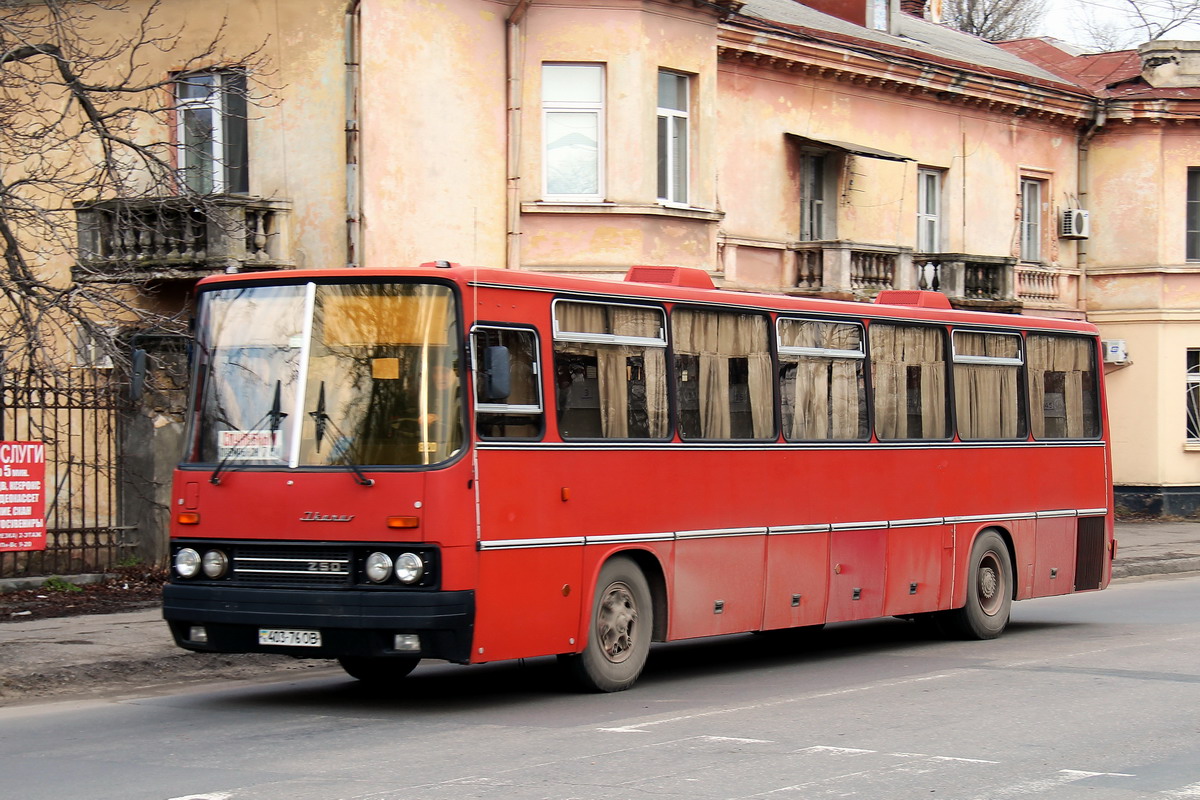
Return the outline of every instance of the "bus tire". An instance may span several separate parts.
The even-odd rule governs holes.
[[[972,547],[968,568],[967,598],[965,606],[945,613],[942,621],[948,633],[962,638],[983,640],[996,638],[1003,632],[1008,624],[1013,595],[1013,572],[1007,546],[998,533],[989,529],[978,536]]]
[[[401,680],[414,670],[421,658],[415,656],[405,656],[403,657],[339,657],[338,661],[347,674],[360,681],[371,684],[386,684]]]
[[[600,572],[593,601],[585,645],[581,653],[564,659],[576,680],[586,690],[602,692],[622,691],[632,686],[640,675],[647,659],[653,626],[653,604],[648,584],[640,568],[629,558],[617,557],[607,562]]]

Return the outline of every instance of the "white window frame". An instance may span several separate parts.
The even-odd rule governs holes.
[[[180,174],[180,182],[200,194],[222,194],[237,190],[228,185],[228,175],[233,159],[226,124],[230,113],[227,83],[233,80],[245,81],[244,71],[230,69],[213,69],[176,75],[174,79],[177,162]],[[207,110],[211,116],[212,138],[206,142],[207,148],[203,150],[189,140],[187,124],[189,113]],[[181,88],[186,85],[195,86],[200,85],[195,80],[212,78],[210,90],[202,97],[182,97]],[[199,176],[188,163],[200,154],[205,160],[203,180],[198,180]],[[244,163],[235,166],[245,167]]]
[[[542,94],[542,179],[543,199],[552,202],[603,202],[605,194],[605,106],[606,82],[605,65],[596,63],[545,62],[542,66],[543,89]],[[554,192],[551,189],[550,148],[549,136],[551,116],[556,113],[589,114],[594,116],[596,135],[595,193],[578,193]],[[568,68],[582,70],[596,70],[599,74],[599,96],[593,100],[569,100],[547,97],[547,71],[556,68]]]
[[[942,212],[944,171],[938,169],[918,167],[917,253],[937,253],[942,251]]]
[[[801,241],[822,241],[835,238],[836,221],[830,217],[831,201],[836,186],[830,182],[838,168],[832,152],[826,151],[802,150],[800,154],[801,163],[800,174],[801,228],[800,237]],[[819,169],[814,169],[814,165],[820,165]]]
[[[1186,397],[1185,402],[1188,424],[1185,430],[1186,443],[1190,446],[1200,446],[1200,348],[1187,348],[1187,362],[1196,361],[1196,366],[1188,364],[1185,376]],[[1188,435],[1195,432],[1195,436]]]
[[[690,166],[690,108],[692,89],[692,76],[669,70],[658,70],[659,86],[664,76],[681,79],[680,83],[683,87],[682,109],[663,106],[661,89],[658,93],[657,132],[665,125],[665,137],[659,134],[658,145],[658,199],[661,204],[687,207],[689,202]],[[661,172],[665,160],[665,187]]]
[[[1047,180],[1022,176],[1020,182],[1020,260],[1024,262],[1039,263],[1042,259],[1043,211]]]

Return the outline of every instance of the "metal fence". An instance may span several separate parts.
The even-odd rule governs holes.
[[[75,369],[63,374],[35,374],[4,370],[0,362],[0,440],[43,441],[46,448],[46,550],[39,552],[0,552],[0,578],[91,573],[110,569],[133,551],[124,538],[128,529],[122,526],[120,508],[121,465],[119,433],[122,395],[116,370]]]

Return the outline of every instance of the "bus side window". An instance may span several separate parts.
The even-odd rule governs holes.
[[[664,439],[669,433],[668,412],[665,375],[666,343],[663,312],[660,308],[559,300],[554,303],[555,332],[554,362],[559,434],[565,439],[586,438]]]
[[[475,385],[476,430],[479,436],[486,439],[507,438],[531,439],[539,437],[543,432],[544,416],[539,380],[537,337],[532,330],[477,326],[473,332],[472,342]],[[496,347],[507,351],[508,392],[506,397],[487,397],[488,387],[494,385],[483,372],[494,362],[499,363]]]
[[[1027,337],[1029,394],[1033,436],[1038,439],[1082,438],[1097,437],[1100,433],[1098,391],[1096,374],[1094,341],[1085,337],[1041,335],[1032,334]]]
[[[869,436],[864,367],[863,330],[861,324],[780,318],[777,322],[779,359],[779,375],[784,436],[791,441],[816,440],[863,440]]]
[[[766,318],[760,314],[679,309],[672,313],[672,325],[676,390],[679,401],[679,432],[682,439],[771,439],[775,434],[773,380]]]
[[[947,394],[944,330],[933,327],[885,324],[874,322],[868,330],[870,345],[876,433],[879,439],[944,439],[949,437],[949,417],[946,412]]]
[[[952,334],[956,417],[959,436],[962,440],[1025,439],[1028,430],[1024,412],[1021,340],[1019,335],[956,330]]]

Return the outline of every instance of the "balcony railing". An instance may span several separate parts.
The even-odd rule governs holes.
[[[182,278],[193,278],[213,272],[268,270],[292,266],[288,233],[290,203],[237,196],[205,197],[201,203],[180,198],[152,198],[80,204],[76,209],[79,244],[78,262],[74,271],[76,280],[107,281]]]
[[[919,289],[943,292],[955,306],[978,307],[1002,311],[1016,311],[1021,305],[1015,291],[1015,258],[951,253],[914,254],[910,248],[839,241],[798,242],[789,248],[795,252],[795,292],[869,300],[884,289]]]

